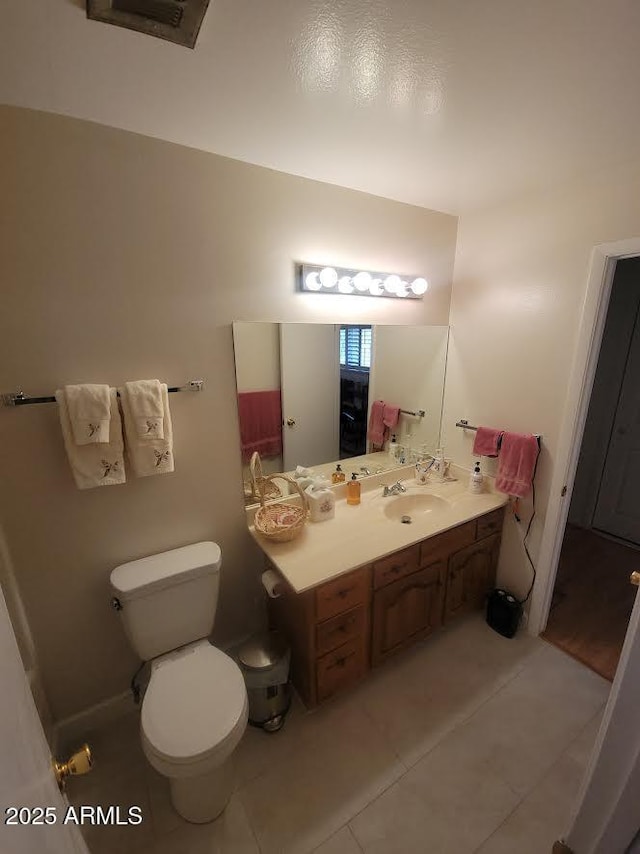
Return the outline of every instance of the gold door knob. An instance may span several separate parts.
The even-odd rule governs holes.
[[[81,775],[87,774],[91,771],[93,763],[91,751],[88,744],[84,744],[81,748],[70,757],[67,761],[62,763],[55,761],[53,763],[54,774],[60,790],[64,792],[66,778],[70,776]]]
[[[292,427],[295,426],[296,422],[295,419],[291,418],[287,418],[286,423],[288,427]]]
[[[633,571],[630,576],[630,583],[636,586],[640,586],[640,571]]]

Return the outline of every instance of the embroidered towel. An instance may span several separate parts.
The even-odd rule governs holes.
[[[111,413],[111,402],[109,386],[100,384],[82,384],[64,386],[64,392],[73,440],[78,445],[109,442],[109,432]]]
[[[519,497],[525,497],[530,491],[539,450],[538,441],[534,435],[504,432],[501,443],[496,481],[496,488],[503,493]]]
[[[65,390],[56,390],[55,395],[59,408],[59,414],[65,446],[75,483],[79,489],[83,489],[124,483],[126,479],[123,455],[122,427],[115,389],[110,389],[110,417],[108,442],[78,445],[74,439]]]
[[[383,400],[374,400],[371,406],[367,435],[367,437],[374,447],[380,448],[384,445],[385,435],[384,412],[385,406]]]
[[[161,390],[163,409],[163,426],[164,438],[141,438],[138,434],[136,422],[132,412],[127,386],[119,389],[123,414],[128,457],[136,476],[141,477],[173,472],[174,468],[172,426],[168,400],[167,384],[161,383]]]
[[[480,426],[477,429],[472,452],[474,456],[498,457],[501,439],[503,431],[497,429]]]
[[[156,379],[125,382],[125,387],[127,391],[129,404],[139,438],[146,440],[164,438],[164,409],[160,382]]]

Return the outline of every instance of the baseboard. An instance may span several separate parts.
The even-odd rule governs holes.
[[[75,750],[86,739],[87,734],[129,715],[137,713],[138,708],[134,703],[130,690],[112,697],[58,722],[54,726],[54,737],[55,751]]]

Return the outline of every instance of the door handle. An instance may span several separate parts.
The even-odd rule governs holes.
[[[640,586],[640,571],[635,571],[631,573],[630,578],[630,583],[636,586]]]
[[[289,427],[293,427],[297,424],[296,423],[295,419],[291,418],[287,418],[286,421],[286,425]]]
[[[53,771],[60,791],[64,791],[66,779],[70,776],[83,775],[90,772],[94,763],[89,745],[85,744],[65,762],[52,761]]]

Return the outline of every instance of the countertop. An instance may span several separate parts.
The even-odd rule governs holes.
[[[334,488],[336,496],[335,518],[315,523],[308,521],[297,539],[284,543],[273,542],[261,536],[252,525],[252,514],[248,514],[249,530],[261,549],[295,591],[300,593],[341,575],[349,571],[499,508],[507,503],[507,496],[494,491],[492,478],[485,478],[485,492],[477,496],[468,492],[468,471],[454,466],[452,470],[453,477],[442,483],[431,482],[424,486],[415,483],[413,466],[395,470],[391,481],[388,474],[362,479],[361,504],[354,506],[346,504],[346,488],[344,484]],[[434,501],[434,509],[411,511],[411,525],[387,517],[396,496],[382,497],[382,484],[392,482],[400,478],[408,491],[397,497],[430,495],[442,501]]]

